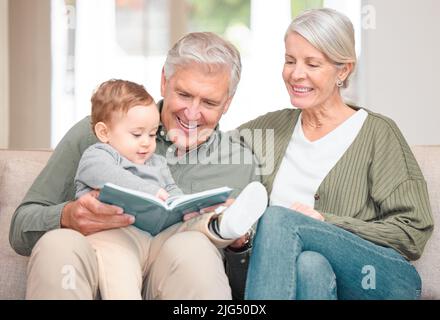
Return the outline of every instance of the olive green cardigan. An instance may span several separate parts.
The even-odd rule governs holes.
[[[393,248],[410,260],[417,260],[421,255],[425,245],[433,230],[433,222],[426,183],[414,156],[399,129],[393,121],[381,115],[366,110],[369,114],[363,126],[352,144],[324,179],[316,192],[314,209],[324,214],[325,220],[377,244]],[[262,180],[270,195],[274,180],[281,163],[301,110],[285,109],[264,115],[239,127],[241,137],[252,148],[262,164]]]

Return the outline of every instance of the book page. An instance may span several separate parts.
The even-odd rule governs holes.
[[[167,206],[171,206],[173,202],[177,200],[178,199],[184,195],[174,195],[176,196],[171,196],[167,198],[165,202]]]
[[[183,203],[188,202],[195,201],[193,200],[204,198],[215,195],[230,192],[232,189],[228,187],[219,187],[221,188],[212,189],[204,191],[197,193],[186,195],[176,196],[178,197],[173,197],[172,201],[167,201],[169,205],[170,209],[172,209],[178,206]]]
[[[106,183],[107,186],[112,188],[126,193],[131,194],[144,199],[147,199],[160,205],[168,209],[170,207],[164,201],[154,196],[147,193],[136,190],[131,189],[122,187],[111,183]]]

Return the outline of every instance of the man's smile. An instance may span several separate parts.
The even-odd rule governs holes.
[[[189,121],[189,123],[188,123],[184,121],[180,118],[177,115],[176,117],[177,121],[180,125],[182,127],[187,130],[193,130],[200,126],[197,122],[198,121]]]

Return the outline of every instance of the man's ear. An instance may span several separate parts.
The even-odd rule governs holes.
[[[338,79],[345,81],[350,73],[352,72],[353,68],[353,63],[345,63],[340,69],[338,73]]]
[[[223,110],[222,114],[226,114],[232,101],[232,98],[234,97],[229,97],[225,104],[224,110]]]
[[[164,71],[164,68],[162,68],[161,83],[161,96],[164,97],[165,93],[165,88],[167,79],[166,79]]]
[[[98,139],[99,140],[103,143],[108,143],[109,141],[109,132],[108,128],[106,124],[102,122],[97,122],[94,128],[94,130],[96,135]]]

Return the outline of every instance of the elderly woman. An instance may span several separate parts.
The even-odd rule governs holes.
[[[421,280],[416,270],[407,260],[418,260],[433,229],[433,222],[424,177],[406,141],[393,121],[369,110],[344,103],[339,90],[346,86],[356,63],[353,26],[347,17],[331,9],[319,9],[304,12],[291,23],[285,36],[285,62],[282,75],[294,109],[286,109],[268,114],[242,125],[239,129],[253,129],[271,130],[275,134],[263,136],[263,141],[253,141],[255,152],[262,162],[273,156],[274,171],[262,178],[270,195],[271,205],[260,220],[248,273],[246,292],[246,299],[416,299],[420,296]],[[250,144],[249,136],[242,136]]]

